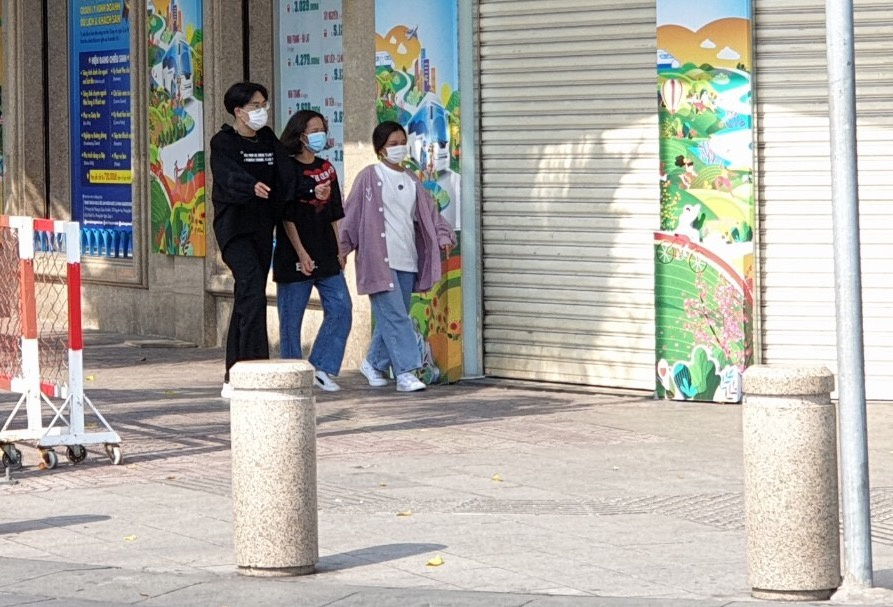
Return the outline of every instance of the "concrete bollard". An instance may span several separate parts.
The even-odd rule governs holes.
[[[229,372],[234,393],[230,402],[232,455],[232,492],[234,508],[234,543],[238,572],[246,575],[271,577],[314,573],[318,557],[317,481],[316,476],[316,421],[312,366],[303,360],[259,360],[236,363]]]
[[[840,584],[840,560],[837,468],[836,408],[830,398],[835,378],[827,368],[758,365],[745,370],[743,381],[743,434],[746,522],[749,577],[753,596],[760,599],[798,601],[826,600]]]

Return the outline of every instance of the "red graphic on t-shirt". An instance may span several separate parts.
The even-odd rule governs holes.
[[[323,164],[315,168],[309,168],[304,171],[304,175],[313,179],[318,184],[331,184],[335,182],[337,177],[334,167],[328,161],[324,161]],[[331,199],[331,195],[328,200],[321,200],[318,198],[308,202],[315,208],[316,213],[320,213],[326,205],[328,205]]]

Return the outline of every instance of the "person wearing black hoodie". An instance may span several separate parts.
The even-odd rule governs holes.
[[[224,263],[230,268],[234,281],[234,300],[227,334],[225,360],[226,370],[221,397],[230,398],[233,390],[229,383],[229,370],[237,361],[269,358],[266,313],[266,285],[273,252],[273,231],[287,197],[290,180],[284,173],[291,162],[288,153],[267,125],[268,91],[263,85],[241,81],[231,86],[224,95],[224,109],[235,118],[233,125],[224,124],[210,141],[210,163],[213,181],[212,200],[214,211],[213,228]]]

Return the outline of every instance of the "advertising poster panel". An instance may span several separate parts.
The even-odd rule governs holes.
[[[70,4],[69,24],[71,112],[72,218],[81,223],[83,254],[113,257],[127,257],[132,255],[132,228],[133,222],[131,142],[132,138],[130,34],[129,8],[127,1],[81,0]]]
[[[203,117],[203,41],[202,0],[148,0],[149,114],[149,146],[151,218],[151,244],[153,252],[181,256],[204,256],[206,252],[206,216],[205,161]]]
[[[752,81],[752,8],[750,0],[725,0],[700,4],[695,10],[684,0],[658,0],[657,59],[660,160],[660,230],[654,233],[656,318],[656,387],[659,398],[719,402],[740,402],[742,395],[742,374],[754,359],[753,326],[755,302],[754,277],[754,235],[756,231]]]
[[[344,183],[343,160],[344,141],[343,132],[344,119],[343,86],[343,37],[342,0],[279,0],[277,38],[277,98],[274,103],[277,130],[280,134],[291,116],[299,110],[315,110],[327,119],[329,140],[327,148],[317,155],[327,160],[335,167],[340,179]]]
[[[406,127],[410,152],[408,164],[432,195],[443,215],[457,231],[459,244],[443,261],[443,278],[429,293],[414,295],[411,313],[423,344],[426,360],[422,378],[426,383],[458,381],[462,374],[462,329],[460,199],[460,104],[458,58],[458,7],[455,0],[421,0],[409,3],[398,0],[375,0],[377,107],[378,120],[395,120]]]

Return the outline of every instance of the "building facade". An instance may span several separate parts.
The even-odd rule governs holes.
[[[277,131],[283,127],[290,90],[298,104],[306,92],[285,82],[291,46],[303,43],[283,30],[287,15],[327,11],[342,48],[323,57],[337,59],[343,84],[337,98],[339,163],[346,190],[359,169],[374,160],[369,140],[373,126],[388,113],[394,70],[426,84],[439,102],[428,107],[427,126],[447,124],[450,157],[462,208],[452,220],[460,229],[461,255],[449,301],[457,317],[444,317],[454,339],[438,353],[459,376],[489,376],[654,391],[656,383],[655,231],[660,229],[661,197],[658,95],[656,67],[659,2],[458,0],[454,15],[456,65],[453,100],[442,92],[450,77],[420,61],[401,67],[393,59],[401,44],[430,35],[421,16],[404,15],[405,31],[382,19],[384,0],[285,2],[278,0],[168,0],[90,3],[2,0],[4,213],[82,220],[89,212],[72,200],[90,200],[91,180],[77,181],[91,155],[76,147],[96,144],[85,127],[95,76],[82,58],[102,55],[113,72],[123,53],[83,33],[101,20],[104,27],[129,23],[127,62],[114,96],[131,101],[114,132],[127,166],[94,174],[113,181],[130,195],[126,216],[108,215],[84,237],[84,325],[102,330],[169,336],[205,345],[222,343],[232,298],[232,283],[211,232],[210,174],[200,171],[208,140],[228,118],[220,101],[229,84],[246,78],[270,85]],[[821,0],[797,0],[784,4],[755,0],[752,4],[755,226],[753,360],[765,363],[816,363],[835,368],[835,318],[824,4]],[[866,387],[869,399],[892,399],[893,284],[886,271],[893,248],[885,234],[893,219],[893,114],[888,110],[893,75],[886,61],[893,48],[885,5],[874,0],[855,0],[856,62]],[[371,325],[366,297],[354,297],[355,325],[344,367],[359,365]],[[277,344],[274,285],[268,289],[271,342]],[[312,302],[304,332],[312,337],[321,317],[318,303]],[[158,213],[157,200],[185,200],[170,217]],[[181,157],[173,144],[190,138],[193,151]],[[390,61],[382,54],[399,33]],[[433,298],[423,309],[438,316]],[[329,96],[305,102],[324,107]],[[82,13],[86,4],[106,13]]]

